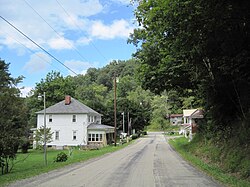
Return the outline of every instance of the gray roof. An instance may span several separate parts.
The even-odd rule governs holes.
[[[105,130],[109,129],[111,129],[109,130],[114,129],[114,127],[106,125],[93,123],[87,126],[89,127],[86,128],[91,129],[96,129]]]
[[[71,98],[71,103],[69,105],[65,105],[65,100],[62,101],[58,103],[47,108],[46,109],[46,114],[93,114],[101,116],[101,114],[100,114],[94,110],[87,106],[83,104],[77,100],[73,98]],[[44,112],[44,110],[42,110],[38,112],[35,113],[39,114],[43,114]]]

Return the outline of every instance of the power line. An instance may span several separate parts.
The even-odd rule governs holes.
[[[78,27],[78,29],[80,29],[84,34],[84,32],[78,24],[72,19],[70,15],[66,10],[58,1],[59,0],[56,0],[56,1],[61,8],[62,8],[65,13],[70,19],[74,25]],[[91,44],[102,57],[107,61],[109,61],[107,59],[101,52],[94,44],[94,43],[90,41]],[[84,35],[87,37],[85,34]]]
[[[47,60],[43,57],[39,55],[29,48],[24,44],[11,36],[7,33],[3,31],[2,32],[4,33],[14,40],[18,43],[24,47],[29,51],[32,53],[33,53],[41,59],[45,61],[47,63],[55,68],[59,71],[62,71],[60,69],[52,64]]]
[[[64,64],[54,56],[38,44],[25,34],[11,23],[3,17],[0,15],[0,18],[10,25],[12,27],[21,34],[29,40],[39,48],[55,60],[66,68],[70,71],[76,75],[78,75],[77,73],[70,68]]]
[[[62,34],[59,34],[46,20],[32,7],[26,0],[22,0],[39,16],[53,31],[61,38],[64,38],[60,35]],[[83,60],[88,61],[84,56],[83,57],[77,48],[76,48],[66,40],[67,44],[75,50],[76,52]]]

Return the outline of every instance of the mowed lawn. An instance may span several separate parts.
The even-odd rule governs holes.
[[[17,154],[17,158],[14,162],[15,164],[11,172],[7,174],[3,175],[0,175],[0,186],[4,186],[9,183],[22,179],[27,178],[43,173],[62,167],[66,165],[87,160],[93,158],[118,150],[124,147],[129,144],[123,144],[125,145],[117,146],[109,146],[102,148],[98,150],[85,150],[73,149],[71,156],[69,156],[67,161],[65,162],[54,162],[55,157],[56,159],[57,154],[61,152],[65,152],[68,156],[70,151],[66,150],[48,150],[47,156],[48,160],[48,164],[49,165],[45,166],[44,159],[44,155],[43,151],[39,150],[29,150],[29,153],[24,154],[20,153]]]

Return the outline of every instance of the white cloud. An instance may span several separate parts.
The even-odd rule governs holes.
[[[125,5],[129,5],[131,0],[111,0],[116,3],[117,3],[117,2]]]
[[[133,31],[133,27],[129,24],[129,22],[123,19],[119,20],[115,20],[111,25],[105,25],[100,21],[98,21],[94,22],[91,28],[91,35],[94,37],[101,39],[113,39],[117,37],[122,38],[127,38],[132,31]]]
[[[29,72],[27,73],[36,73],[47,69],[52,60],[47,54],[40,52],[36,52],[38,53],[33,54],[30,56],[30,60],[25,64],[24,69],[25,70]]]
[[[25,97],[33,95],[32,94],[31,90],[34,88],[31,87],[21,87],[23,88],[19,88],[21,92],[21,97]]]
[[[60,37],[62,38],[54,38],[50,39],[49,43],[48,41],[49,46],[53,49],[61,50],[62,49],[72,49],[74,46],[73,42],[64,38]]]
[[[76,43],[79,45],[87,45],[93,40],[91,38],[83,37],[82,37],[78,39]]]
[[[93,66],[95,65],[88,62],[86,62],[75,60],[71,60],[69,61],[65,61],[64,64],[78,74],[86,74],[87,69],[91,67],[95,67]],[[73,72],[71,72],[69,73],[72,75],[75,75],[71,73]]]
[[[103,11],[103,7],[99,0],[64,0],[58,1],[60,5],[55,1],[48,0],[38,1],[34,1],[28,0],[24,1],[16,0],[1,0],[0,12],[3,17],[11,23],[37,43],[45,48],[51,47],[51,48],[59,50],[62,49],[62,45],[54,45],[53,42],[61,44],[64,42],[62,41],[70,38],[65,38],[58,41],[54,41],[53,39],[58,37],[57,33],[53,29],[54,29],[63,36],[67,32],[79,30],[79,26],[83,31],[87,29],[86,21],[89,17],[97,14]],[[37,49],[37,47],[19,33],[13,28],[0,18],[1,29],[3,32],[0,31],[0,37],[1,43],[9,47],[17,48],[23,47],[20,45],[16,45],[17,41],[9,39],[8,35],[9,35],[19,41],[26,46],[32,49]],[[35,13],[34,10],[38,12],[40,16]],[[63,8],[64,8],[67,12],[66,14]],[[52,40],[52,44],[48,42]],[[52,30],[50,26],[53,28]]]

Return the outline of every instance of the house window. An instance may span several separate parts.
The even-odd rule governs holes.
[[[76,122],[76,115],[73,115],[72,122]]]
[[[94,117],[94,122],[98,121],[97,120],[97,117],[95,115]]]
[[[52,115],[49,115],[49,122],[52,122]]]
[[[55,140],[59,140],[59,131],[55,131]]]
[[[88,122],[90,122],[90,116],[88,116]]]
[[[91,142],[101,142],[103,139],[103,135],[101,134],[88,134],[88,141]]]
[[[76,140],[76,131],[73,131],[73,140]]]
[[[95,134],[90,135],[92,136],[91,142],[92,140],[94,143],[95,139]]]

